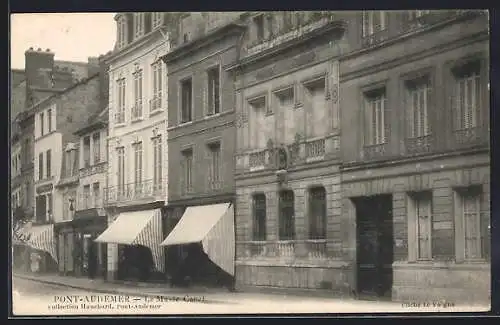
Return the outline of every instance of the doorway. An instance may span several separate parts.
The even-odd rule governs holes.
[[[386,298],[390,300],[391,296],[393,277],[392,267],[393,259],[393,228],[392,205],[392,194],[357,198],[353,200],[356,206],[357,260],[357,293],[360,298]]]

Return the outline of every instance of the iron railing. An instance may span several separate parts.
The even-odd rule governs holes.
[[[316,259],[326,259],[331,257],[327,250],[327,239],[306,239],[308,240],[264,241],[247,241],[237,242],[237,254],[238,258],[280,258],[285,259],[298,257],[298,245],[303,245],[305,252],[301,254],[305,258],[313,260]]]
[[[115,203],[130,201],[149,199],[151,200],[158,199],[163,199],[165,195],[167,186],[166,181],[162,179],[158,183],[151,179],[136,183],[131,183],[109,187],[104,189],[104,204],[109,205]]]
[[[76,211],[91,209],[98,208],[103,208],[104,206],[104,199],[102,195],[87,194],[83,193],[83,194],[78,195],[76,205]]]
[[[106,161],[103,161],[96,164],[89,166],[81,168],[79,172],[79,176],[80,178],[96,174],[100,174],[107,173],[107,166],[108,166]]]
[[[161,110],[162,106],[162,97],[160,96],[155,96],[149,101],[150,107],[150,113],[158,111],[156,110]]]

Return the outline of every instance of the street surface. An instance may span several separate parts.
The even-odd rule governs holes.
[[[102,315],[111,314],[207,314],[284,313],[355,313],[420,312],[444,311],[448,312],[469,311],[485,311],[490,307],[464,306],[426,308],[414,306],[404,306],[400,303],[390,302],[361,301],[276,295],[237,294],[223,301],[215,302],[205,298],[205,302],[200,302],[204,297],[173,295],[166,295],[161,297],[153,297],[125,296],[106,294],[54,285],[16,278],[13,278],[13,309],[14,315],[83,315],[98,314]]]

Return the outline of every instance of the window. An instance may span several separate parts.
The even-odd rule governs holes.
[[[161,12],[156,12],[152,13],[152,28],[154,29],[162,25],[163,23],[163,13]]]
[[[409,20],[414,20],[427,15],[430,14],[430,10],[411,10],[413,11],[409,11],[408,14]]]
[[[185,123],[191,121],[192,121],[192,79],[188,79],[181,82],[181,123]]]
[[[480,65],[480,61],[473,61],[456,68],[453,71],[455,79],[455,91],[453,103],[453,108],[455,124],[455,130],[468,130],[478,127],[480,123],[481,97],[481,86]]]
[[[327,210],[326,199],[326,190],[322,187],[312,188],[309,192],[309,239],[326,239],[326,214]]]
[[[386,99],[385,88],[365,93],[366,128],[366,138],[365,145],[378,145],[383,144],[386,142],[388,119],[386,122]]]
[[[133,73],[134,79],[134,105],[132,108],[132,119],[138,119],[142,117],[142,70],[138,70]]]
[[[192,183],[192,179],[193,157],[193,153],[192,149],[189,149],[182,151],[182,158],[183,156],[182,167],[183,189],[185,193],[189,193],[193,191]]]
[[[38,162],[39,166],[38,168],[39,176],[39,180],[42,180],[44,178],[43,175],[43,165],[44,167],[43,160],[43,153],[40,153],[39,155]]]
[[[158,137],[153,138],[153,162],[154,166],[153,173],[153,182],[155,191],[161,190],[162,188],[162,140],[161,136],[156,136]]]
[[[48,132],[50,133],[52,130],[52,111],[53,110],[49,109],[47,111]]]
[[[293,191],[290,190],[280,191],[279,198],[279,240],[294,240],[295,238],[294,208],[294,196]]]
[[[407,96],[407,100],[406,105],[407,109],[408,135],[409,138],[416,138],[428,136],[431,132],[429,125],[429,116],[428,114],[430,102],[430,96],[431,90],[429,81],[427,77],[416,80],[408,81],[406,82]]]
[[[121,148],[117,148],[117,159],[118,163],[117,178],[118,191],[119,195],[124,195],[125,191],[125,154],[124,149],[122,146]]]
[[[46,177],[48,178],[52,176],[51,173],[51,150],[47,150],[46,153]]]
[[[481,216],[481,193],[470,188],[469,188],[461,192],[461,211],[463,227],[464,249],[464,258],[467,260],[475,260],[484,258],[485,248],[489,241],[485,240],[487,231],[482,223]]]
[[[183,42],[186,43],[189,41],[189,37],[188,33],[184,33],[183,36]]]
[[[134,34],[135,38],[141,37],[144,33],[145,21],[145,17],[144,13],[135,13],[134,16]]]
[[[210,156],[209,171],[209,180],[211,189],[219,189],[221,185],[220,182],[220,167],[221,169],[220,160],[220,156],[221,150],[220,143],[218,142],[216,143],[212,143],[208,145],[209,152]]]
[[[42,222],[46,221],[47,205],[47,199],[45,195],[40,195],[36,197],[35,209],[36,211],[36,219],[38,222]]]
[[[432,245],[431,241],[432,235],[432,194],[428,192],[420,192],[413,195],[414,206],[417,225],[416,229],[417,233],[417,260],[432,260]]]
[[[220,83],[219,70],[219,66],[211,69],[207,71],[208,79],[208,106],[207,115],[219,114],[220,110]]]
[[[52,194],[47,194],[47,221],[53,221],[53,201]]]
[[[121,79],[117,80],[117,92],[118,96],[117,101],[117,109],[115,115],[115,123],[119,124],[124,123],[125,123],[125,110],[126,88],[125,79]]]
[[[152,112],[158,110],[156,109],[161,109],[162,105],[162,64],[161,60],[155,62],[152,66],[153,84],[153,97],[151,102],[150,111]]]
[[[98,132],[93,134],[93,152],[94,164],[98,164],[100,161],[100,149],[101,151],[100,144],[100,133]]]
[[[126,17],[124,16],[120,16],[117,22],[117,31],[118,35],[117,36],[117,43],[119,48],[121,48],[126,45],[127,41],[127,26]]]
[[[84,185],[83,189],[83,193],[84,209],[88,209],[91,208],[90,201],[91,200],[90,193],[90,185]]]
[[[264,132],[265,128],[266,118],[266,97],[262,95],[261,97],[250,100],[248,104],[250,107],[250,119],[249,124],[251,135],[252,135],[249,140],[251,148],[256,149],[262,149],[266,148],[267,140],[269,139],[268,135]],[[264,162],[261,163],[264,164]]]
[[[83,140],[83,152],[84,168],[89,167],[90,165],[90,136],[85,136]]]
[[[133,145],[134,147],[134,165],[135,169],[134,176],[134,181],[136,188],[137,192],[141,190],[142,182],[142,158],[143,151],[142,146],[142,142],[138,142]]]
[[[254,22],[256,30],[256,36],[259,41],[264,39],[264,24],[263,15],[261,14],[255,17],[254,18]]]
[[[97,182],[93,184],[92,205],[94,208],[97,207],[97,204],[100,197],[100,184]]]
[[[283,119],[284,135],[285,144],[289,145],[295,141],[296,129],[295,121],[294,98],[294,91],[293,86],[289,88],[275,93],[277,99],[279,103],[279,107],[284,117]]]
[[[253,195],[253,241],[266,241],[266,199],[265,194],[262,193]]]
[[[65,151],[65,176],[72,176],[73,172],[72,150],[69,150]]]
[[[39,117],[40,123],[40,136],[43,136],[44,134],[44,113],[42,113],[44,112],[40,113]]]
[[[363,11],[363,37],[369,36],[386,29],[386,11]]]

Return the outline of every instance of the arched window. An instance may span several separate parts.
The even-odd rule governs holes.
[[[324,187],[315,187],[310,189],[309,194],[309,239],[326,239],[326,213],[327,209],[326,202],[326,192]]]
[[[252,237],[254,241],[266,241],[266,198],[264,193],[260,193],[253,196],[253,232]]]
[[[295,240],[294,207],[294,195],[293,191],[289,190],[285,190],[280,192],[279,197],[279,240]]]

